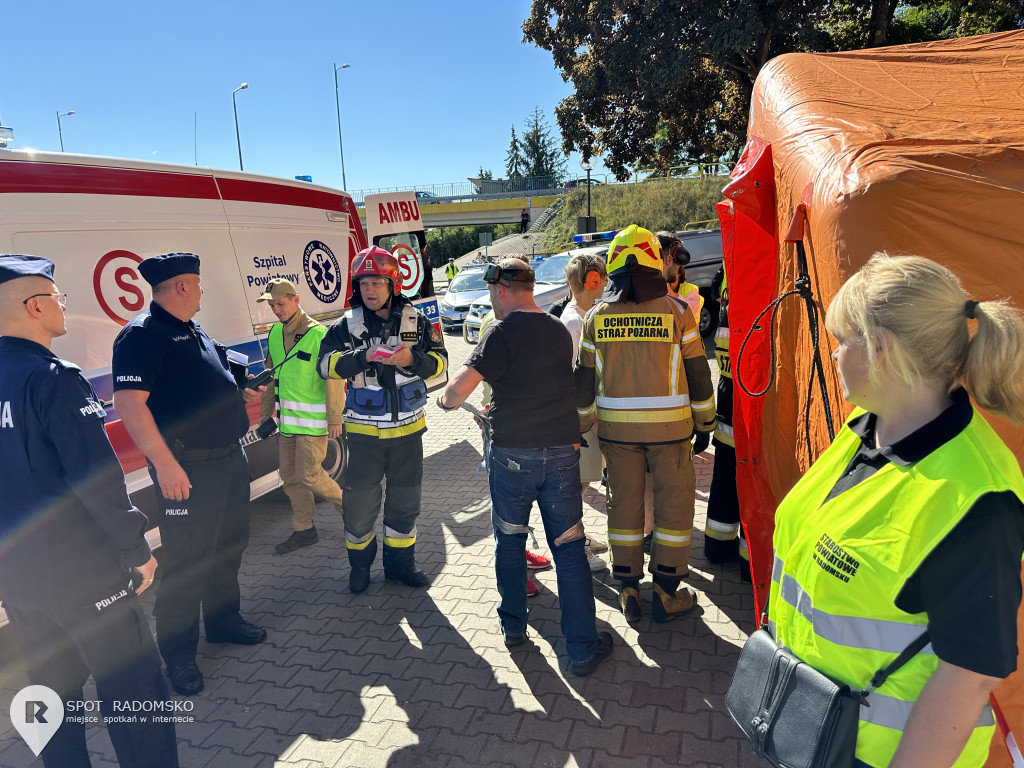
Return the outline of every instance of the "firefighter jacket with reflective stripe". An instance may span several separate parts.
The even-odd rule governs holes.
[[[715,407],[710,372],[695,319],[675,298],[664,295],[641,303],[625,302],[599,302],[586,314],[580,344],[580,355],[575,371],[578,409],[582,428],[589,425],[596,410],[599,439],[612,442],[634,444],[653,444],[683,441],[691,437],[694,431],[711,432],[715,426]]]
[[[326,426],[342,424],[344,406],[345,386],[343,381],[322,381],[318,375],[316,368],[320,342],[327,329],[308,315],[300,307],[290,320],[272,327],[268,342],[267,368],[272,368],[277,362],[285,360],[295,347],[305,342],[299,353],[286,362],[277,372],[275,380],[262,394],[260,422],[277,414],[282,434],[327,434],[326,431],[308,432],[292,428],[300,425],[294,424],[286,426],[279,400],[300,404],[316,404],[312,417],[308,414],[289,414],[299,419],[314,419],[319,421],[321,414],[326,414]],[[280,388],[294,385],[310,391],[305,395],[298,397],[281,396]],[[315,387],[326,385],[312,402],[305,399]],[[279,341],[279,346],[275,348],[275,338]],[[294,411],[303,409],[290,407]]]
[[[351,307],[329,330],[321,344],[318,371],[323,378],[349,378],[344,419],[348,437],[397,438],[419,433],[426,427],[423,409],[426,403],[427,381],[444,374],[447,367],[447,357],[440,334],[425,316],[402,297],[394,297],[389,317],[384,319],[360,306]],[[401,343],[412,351],[413,362],[407,369],[366,360],[366,350],[379,343],[395,349]]]
[[[328,423],[326,396],[326,382],[317,374],[316,363],[321,341],[327,329],[319,324],[306,331],[287,355],[284,349],[282,324],[275,324],[270,331],[268,343],[271,359],[284,361],[275,374],[275,391],[277,403],[279,428],[282,434],[326,435]]]
[[[715,354],[719,372],[719,377],[717,389],[717,424],[715,434],[715,439],[727,445],[735,447],[733,431],[733,379],[729,349],[730,335],[727,313],[727,307],[724,303],[720,312],[720,323],[715,336]]]
[[[889,463],[868,478],[826,502],[827,497],[860,447],[860,439],[845,425],[832,444],[784,499],[777,511],[774,544],[776,554],[769,606],[770,626],[776,640],[814,668],[859,689],[867,686],[875,671],[887,665],[927,627],[927,614],[908,614],[895,607],[898,594],[935,546],[949,534],[982,494],[1009,490],[1024,498],[1024,482],[1017,460],[978,412],[961,433],[910,467]],[[869,766],[887,766],[901,738],[910,711],[939,662],[930,644],[868,696],[869,706],[861,706],[856,755]],[[991,710],[986,706],[955,766],[982,766],[995,728]],[[865,412],[857,408],[851,419]]]

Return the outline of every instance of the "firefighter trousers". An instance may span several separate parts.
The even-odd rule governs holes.
[[[321,465],[326,456],[328,436],[300,435],[282,435],[278,436],[280,472],[285,492],[291,501],[293,513],[293,523],[295,531],[305,531],[313,527],[316,500],[315,495],[333,504],[338,511],[342,512],[342,489],[327,473]]]
[[[709,496],[705,533],[705,558],[712,563],[722,563],[740,556],[740,513],[736,482],[736,455],[735,448],[720,441],[716,438],[713,442],[715,449],[715,460]]]
[[[370,567],[376,552],[376,522],[383,506],[385,545],[385,567],[397,573],[411,570],[416,536],[416,522],[420,509],[423,462],[422,432],[413,435],[389,439],[349,435],[347,439],[347,460],[343,506],[346,540],[350,563],[355,567]],[[386,495],[380,482],[386,478]]]
[[[608,537],[612,558],[612,573],[618,579],[637,579],[643,576],[644,499],[646,472],[650,472],[653,481],[654,503],[654,526],[649,569],[651,573],[680,578],[687,574],[694,511],[695,485],[691,443],[687,441],[654,445],[622,444],[601,440],[600,447],[606,461],[608,476]]]

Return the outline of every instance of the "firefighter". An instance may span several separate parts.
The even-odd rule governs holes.
[[[261,395],[261,421],[272,418],[276,410],[279,429],[278,445],[280,472],[285,491],[292,504],[294,529],[289,538],[275,546],[277,554],[285,554],[318,542],[318,534],[313,521],[317,496],[333,504],[338,511],[342,512],[342,490],[321,465],[326,456],[328,438],[337,439],[342,435],[344,383],[337,380],[325,381],[318,376],[316,366],[320,343],[327,329],[302,310],[296,287],[285,278],[274,278],[256,302],[267,302],[279,322],[271,328],[268,340],[267,369],[279,363],[274,381]]]
[[[608,265],[609,283],[602,298],[586,316],[575,377],[581,431],[590,428],[596,415],[599,443],[607,464],[609,492],[608,520],[614,577],[621,582],[620,605],[628,621],[638,620],[642,614],[639,586],[643,571],[644,483],[648,467],[654,482],[654,527],[649,568],[654,577],[653,619],[665,622],[692,609],[697,601],[692,588],[679,588],[681,578],[687,575],[695,491],[693,455],[706,449],[715,426],[715,409],[710,372],[694,317],[667,294],[659,241],[650,231],[631,225],[616,235],[609,249]]]
[[[705,557],[710,563],[719,564],[738,558],[749,561],[745,539],[741,535],[740,514],[736,483],[736,454],[733,433],[733,382],[729,348],[728,297],[726,273],[722,267],[715,279],[721,307],[719,324],[715,337],[715,353],[719,371],[717,394],[717,426],[714,434],[715,460],[709,496],[705,532]],[[749,579],[749,567],[744,567],[740,574]]]
[[[368,589],[371,566],[377,553],[376,521],[381,509],[382,495],[381,480],[387,478],[387,492],[383,507],[385,533],[383,555],[385,577],[417,588],[429,585],[429,577],[415,565],[416,520],[420,510],[423,456],[422,435],[425,429],[426,381],[445,374],[448,359],[440,334],[400,291],[399,263],[389,252],[373,246],[358,253],[352,267],[353,292],[350,309],[328,331],[320,345],[318,371],[324,379],[348,379],[344,420],[348,448],[343,507],[348,555],[351,568],[349,587],[354,594]]]

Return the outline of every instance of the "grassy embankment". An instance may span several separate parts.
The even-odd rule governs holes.
[[[591,215],[597,217],[597,231],[621,229],[634,223],[651,231],[666,230],[680,230],[689,222],[716,219],[714,205],[722,199],[721,190],[729,180],[724,177],[621,184],[593,188],[591,194]],[[552,225],[548,229],[544,249],[555,252],[570,248],[577,227],[577,217],[586,216],[586,188],[577,188],[567,194],[565,202]]]

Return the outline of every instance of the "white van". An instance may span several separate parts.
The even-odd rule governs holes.
[[[205,298],[197,320],[212,337],[248,358],[251,373],[262,371],[268,330],[276,320],[266,304],[255,301],[273,277],[286,277],[299,287],[303,309],[316,318],[327,322],[343,313],[349,293],[349,264],[367,243],[352,199],[347,193],[307,183],[211,169],[96,157],[0,149],[0,252],[33,254],[54,260],[57,284],[68,293],[67,334],[54,342],[54,353],[79,365],[107,408],[106,429],[124,470],[133,501],[145,511],[154,509],[155,499],[145,459],[128,436],[112,406],[111,345],[123,325],[149,305],[150,291],[136,268],[144,258],[176,250],[199,254]],[[259,442],[251,429],[245,440],[250,461],[251,496],[255,498],[279,486],[276,437]],[[331,439],[326,467],[337,478],[343,466],[343,444]],[[252,424],[259,418],[258,404],[249,409]]]

